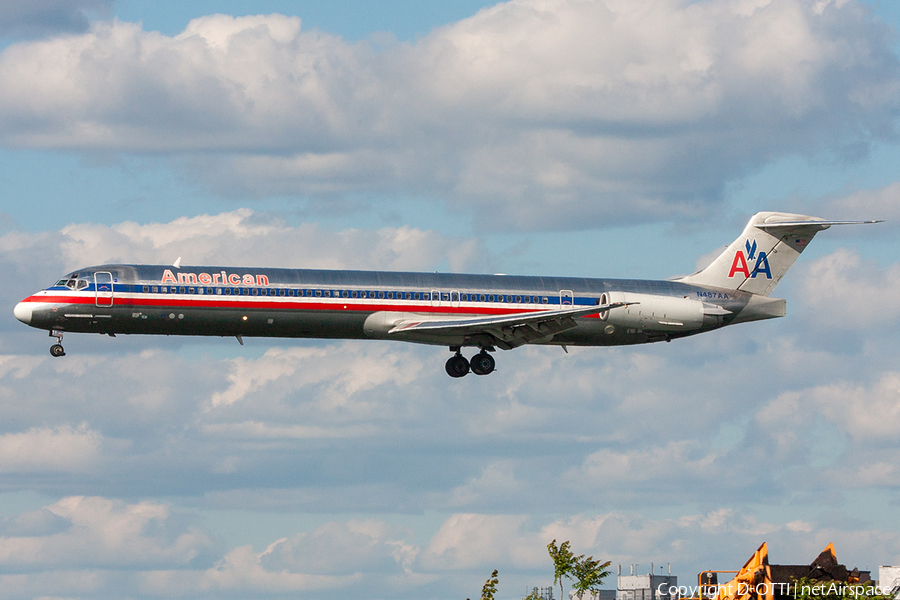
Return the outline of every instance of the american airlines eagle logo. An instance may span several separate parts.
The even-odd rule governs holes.
[[[743,250],[736,251],[733,260],[728,276],[730,279],[740,274],[745,278],[756,278],[757,275],[764,274],[767,279],[772,279],[772,276],[766,252],[758,251],[756,240],[751,240],[747,239],[745,243],[746,252]],[[749,265],[755,261],[752,271]]]

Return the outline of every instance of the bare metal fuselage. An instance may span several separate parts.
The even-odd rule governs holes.
[[[104,265],[74,271],[54,285],[23,300],[15,315],[33,327],[59,332],[301,338],[390,339],[452,346],[505,346],[488,333],[404,331],[390,332],[399,320],[453,319],[534,313],[571,306],[588,307],[599,304],[604,294],[620,293],[685,300],[707,309],[700,319],[687,327],[670,319],[662,324],[650,318],[620,322],[607,316],[627,309],[617,308],[605,315],[597,314],[578,317],[576,326],[528,343],[593,346],[646,343],[704,332],[735,322],[782,316],[784,302],[772,299],[761,307],[750,301],[753,294],[666,281],[484,275],[218,267],[183,267],[139,265]]]

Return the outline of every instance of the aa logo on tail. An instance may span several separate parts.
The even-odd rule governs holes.
[[[741,274],[745,278],[755,278],[760,274],[764,274],[767,279],[772,279],[772,277],[766,253],[762,251],[757,252],[757,241],[748,239],[745,243],[746,253],[742,250],[736,251],[728,276],[729,278],[733,278],[737,274]],[[749,266],[750,262],[756,260],[752,272]]]

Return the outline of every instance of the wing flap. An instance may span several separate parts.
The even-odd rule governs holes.
[[[415,320],[409,319],[398,322],[387,334],[401,334],[407,336],[419,333],[433,336],[446,335],[451,336],[488,334],[498,340],[500,346],[506,349],[514,348],[578,326],[575,318],[589,316],[624,306],[630,303],[619,302],[604,305],[584,306],[575,306],[565,308],[494,316],[464,317],[435,320]]]

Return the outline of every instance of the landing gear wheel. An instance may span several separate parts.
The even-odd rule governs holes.
[[[468,375],[470,368],[469,362],[460,354],[456,354],[446,361],[446,371],[451,377],[458,378]]]
[[[50,347],[50,354],[55,357],[60,357],[65,356],[65,352],[61,344],[55,344]]]
[[[495,367],[495,361],[493,357],[485,351],[483,350],[471,358],[470,363],[472,372],[478,375],[487,375],[494,371]]]

